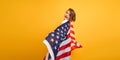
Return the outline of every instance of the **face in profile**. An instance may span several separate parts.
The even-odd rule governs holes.
[[[76,14],[74,10],[70,8],[69,8],[66,12],[64,16],[64,19],[68,20],[72,22],[72,21],[75,22],[76,18]]]
[[[71,11],[67,10],[64,16],[64,19],[69,20],[70,20],[70,12]]]

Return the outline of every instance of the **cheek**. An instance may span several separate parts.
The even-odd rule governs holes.
[[[69,14],[66,14],[67,17],[70,17]]]
[[[70,18],[69,14],[65,14],[64,17],[68,19]]]
[[[68,14],[67,13],[67,17],[70,18],[70,15]]]

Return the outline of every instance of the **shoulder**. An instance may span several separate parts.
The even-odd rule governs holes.
[[[62,20],[62,24],[66,23],[67,21],[68,23],[68,20],[64,20],[63,22]]]

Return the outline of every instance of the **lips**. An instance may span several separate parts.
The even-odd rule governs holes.
[[[67,18],[67,16],[65,16],[63,17]]]

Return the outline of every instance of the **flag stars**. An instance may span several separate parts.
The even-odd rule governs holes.
[[[57,48],[55,45],[54,49],[56,50]]]
[[[59,36],[56,36],[57,39],[59,39]]]
[[[59,41],[54,42],[57,44],[58,42]]]
[[[63,34],[60,35],[63,37]]]
[[[54,36],[54,34],[51,34],[51,36]]]
[[[67,25],[64,26],[67,27]]]
[[[58,35],[61,33],[57,32]]]
[[[63,30],[66,31],[66,29]]]
[[[51,42],[54,42],[54,39],[52,37]]]
[[[60,31],[60,29],[58,29],[56,30]]]
[[[68,30],[69,31],[70,26],[70,22],[66,22],[68,23],[65,23],[61,25],[58,27],[57,28],[57,29],[53,31],[47,36],[45,40],[47,40],[49,44],[50,45],[52,50],[55,57],[54,58],[56,57],[59,51],[59,49],[61,45],[61,43],[70,38],[67,37]],[[52,60],[50,54],[48,56],[48,60]],[[75,45],[73,44],[72,44],[73,46]],[[77,44],[76,43],[76,45],[77,45]],[[59,60],[60,60],[60,59],[59,58]]]
[[[63,33],[63,31],[60,32]]]
[[[66,33],[63,34],[66,35]]]
[[[64,27],[61,28],[64,29]]]

